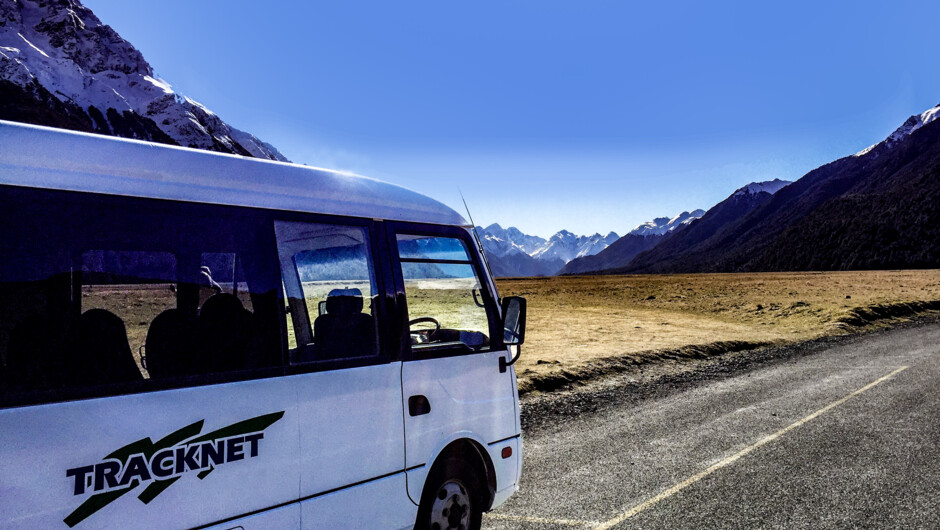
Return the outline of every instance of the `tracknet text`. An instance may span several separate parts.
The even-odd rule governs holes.
[[[259,453],[259,441],[264,438],[262,432],[252,434],[177,446],[156,451],[149,460],[141,453],[132,455],[124,462],[114,459],[106,459],[99,463],[75,468],[67,470],[66,476],[74,479],[74,495],[80,495],[88,491],[101,492],[128,486],[134,481],[145,482],[152,480],[163,480],[194,471],[207,471],[217,466],[249,458],[257,457]]]

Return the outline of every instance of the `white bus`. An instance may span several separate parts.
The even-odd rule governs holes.
[[[482,513],[501,504],[516,490],[522,467],[519,407],[513,363],[524,338],[525,300],[513,296],[500,299],[468,224],[457,212],[427,197],[377,180],[313,168],[0,121],[0,528],[478,528]]]

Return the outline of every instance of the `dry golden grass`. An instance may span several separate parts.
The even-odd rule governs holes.
[[[527,339],[516,369],[523,387],[527,379],[564,370],[572,370],[598,359],[726,341],[781,343],[849,332],[852,327],[845,324],[855,309],[890,304],[940,300],[940,270],[920,271],[877,271],[855,272],[597,276],[505,279],[497,281],[501,295],[522,295],[528,299]]]

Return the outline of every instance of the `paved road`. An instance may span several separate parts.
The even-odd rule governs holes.
[[[524,472],[520,490],[507,504],[484,518],[484,528],[936,528],[940,527],[940,323],[853,338],[809,355],[797,355],[723,377],[711,378],[663,396],[628,400],[603,410],[535,429],[524,438]]]

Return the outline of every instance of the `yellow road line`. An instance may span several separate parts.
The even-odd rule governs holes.
[[[788,432],[799,427],[856,396],[891,378],[910,367],[903,366],[864,386],[788,426],[764,438],[729,457],[663,491],[657,495],[608,521],[594,527],[597,530],[607,530],[619,524],[663,500],[672,496],[716,471],[733,463],[753,451],[779,438]]]
[[[597,521],[585,521],[566,519],[558,519],[506,514],[498,513],[488,513],[484,516],[488,518],[540,524],[547,524],[571,526],[593,527],[599,524]]]

